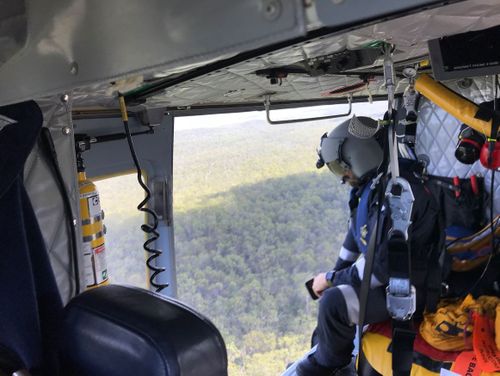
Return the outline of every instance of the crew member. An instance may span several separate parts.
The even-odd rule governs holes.
[[[354,370],[350,367],[355,335],[355,326],[358,322],[360,308],[359,295],[365,264],[364,256],[371,236],[373,236],[379,206],[377,190],[384,180],[377,176],[377,171],[383,160],[383,150],[376,138],[361,139],[350,134],[348,130],[351,121],[359,121],[372,128],[376,128],[376,121],[366,117],[358,117],[347,120],[322,137],[318,153],[320,158],[318,167],[324,164],[345,183],[352,187],[350,202],[351,214],[349,229],[334,268],[327,272],[318,274],[314,279],[313,290],[320,298],[317,328],[317,350],[297,365],[297,376],[355,375]],[[416,162],[406,163],[400,159],[401,176],[409,181],[415,198],[412,213],[412,223],[409,230],[412,268],[412,283],[417,289],[417,310],[422,311],[425,304],[425,289],[428,254],[437,241],[438,210],[430,193],[425,189],[413,167]],[[375,247],[374,259],[365,319],[365,324],[385,321],[389,316],[386,309],[386,296],[385,287],[388,283],[387,234],[391,225],[385,216],[386,208],[382,205],[380,215],[379,233]]]

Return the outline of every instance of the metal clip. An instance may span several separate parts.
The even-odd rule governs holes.
[[[406,240],[408,240],[408,229],[411,223],[411,216],[414,199],[414,196],[409,182],[405,179],[400,177],[390,179],[385,194],[388,201],[391,212],[392,227],[389,233],[389,237],[398,232]]]
[[[378,184],[379,184],[380,180],[384,174],[383,173],[379,173],[372,181],[372,182],[370,186],[370,190],[374,190]]]
[[[404,279],[390,278],[389,285],[386,289],[386,304],[389,315],[394,319],[402,321],[407,321],[411,318],[416,309],[416,290],[414,286],[410,284],[409,280]],[[401,294],[396,293],[403,284],[409,286],[409,293]]]

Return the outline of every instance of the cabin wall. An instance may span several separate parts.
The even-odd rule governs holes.
[[[419,112],[417,129],[416,152],[419,158],[424,155],[428,158],[429,162],[427,168],[429,173],[436,176],[467,178],[474,174],[483,176],[485,179],[485,189],[490,194],[491,175],[492,171],[485,168],[478,161],[471,165],[466,165],[458,161],[454,155],[460,129],[461,122],[457,119],[433,103],[422,97],[419,108]],[[494,205],[495,216],[500,213],[500,174],[496,174],[493,193],[495,198]],[[489,100],[487,95],[477,96],[473,98],[480,98],[480,101]]]
[[[44,118],[43,126],[49,128],[52,136],[58,157],[58,161],[70,199],[74,219],[69,219],[66,214],[61,193],[59,189],[52,165],[39,141],[30,155],[25,166],[25,185],[39,223],[59,289],[64,303],[68,302],[70,298],[76,295],[75,284],[75,278],[72,260],[71,232],[69,227],[71,223],[76,223],[76,218],[79,218],[79,199],[76,172],[73,131],[73,126],[71,118],[71,99],[64,101],[62,96],[56,96],[49,99],[37,101],[42,110]],[[83,260],[80,242],[77,242],[77,251],[79,270],[79,280],[83,282]],[[77,238],[81,239],[80,227],[75,225]]]
[[[61,100],[62,96],[55,97],[38,101],[44,116],[44,127],[49,128],[55,145],[59,164],[71,202],[74,219],[68,219],[52,165],[43,148],[41,142],[37,143],[25,166],[25,184],[41,229],[62,299],[66,303],[76,294],[73,268],[70,223],[79,224],[79,196],[77,178],[74,133],[84,133],[94,136],[116,133],[123,133],[123,124],[120,118],[107,118],[78,120],[72,121],[71,97],[67,102]],[[155,128],[156,133],[134,137],[135,147],[149,186],[152,192],[152,199],[149,206],[155,208],[159,216],[159,231],[161,235],[153,247],[163,250],[163,255],[156,260],[155,265],[167,268],[157,279],[157,283],[170,283],[162,293],[169,296],[176,296],[175,256],[174,249],[172,210],[173,116],[165,116]],[[92,145],[91,149],[83,154],[88,177],[93,179],[132,172],[134,167],[126,139]],[[77,237],[77,250],[81,291],[85,289],[84,267],[80,225],[76,225]],[[145,130],[144,126],[134,118],[130,118],[131,132]],[[138,227],[136,236],[145,236]],[[108,263],[120,261],[108,259]]]
[[[157,241],[152,244],[153,248],[162,250],[162,255],[156,259],[154,265],[167,269],[154,280],[158,283],[166,283],[170,285],[160,293],[175,298],[177,293],[176,282],[174,240],[173,234],[172,197],[173,135],[173,116],[167,115],[155,121],[154,134],[146,134],[133,137],[134,147],[149,188],[152,193],[152,199],[148,206],[156,211],[159,218],[158,232],[161,234]],[[83,154],[87,176],[93,180],[119,174],[135,173],[135,169],[127,141],[124,137],[119,140],[101,143],[92,144],[91,149]],[[92,136],[115,134],[123,134],[124,130],[121,118],[115,118],[75,120],[75,132],[88,134]],[[148,129],[134,117],[130,117],[129,122],[131,133],[144,131]],[[137,227],[137,236],[144,238],[145,234]],[[141,251],[141,249],[132,249],[124,251],[134,252]],[[102,203],[102,209],[106,211],[105,203]],[[120,261],[108,259],[108,263]]]

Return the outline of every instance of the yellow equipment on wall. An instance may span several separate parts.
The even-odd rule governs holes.
[[[415,89],[432,102],[465,124],[488,137],[491,137],[492,125],[492,120],[488,121],[484,121],[475,117],[479,109],[479,107],[474,103],[459,95],[440,83],[435,81],[429,76],[425,74],[421,74],[415,81]]]
[[[96,186],[91,180],[87,179],[83,163],[80,155],[78,158],[78,178],[80,201],[80,207],[83,242],[85,281],[87,289],[98,287],[108,283],[108,275],[105,248],[104,236],[103,213],[101,209],[99,195]]]

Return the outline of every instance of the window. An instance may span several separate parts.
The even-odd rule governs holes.
[[[317,303],[311,301],[304,287],[304,282],[319,272],[332,269],[347,229],[348,211],[348,188],[339,184],[328,169],[317,170],[315,166],[320,136],[347,118],[326,121],[269,126],[263,112],[253,112],[180,118],[175,120],[174,150],[174,224],[177,268],[178,296],[213,320],[224,336],[229,351],[230,375],[263,376],[280,374],[288,364],[300,358],[308,349],[311,334],[316,322]],[[326,108],[286,110],[275,117],[314,116],[345,111],[345,105]],[[386,101],[373,104],[353,104],[353,114],[382,118],[387,106]]]
[[[101,207],[105,214],[104,223],[106,230],[105,238],[106,254],[110,283],[127,284],[147,288],[147,281],[145,252],[142,247],[145,237],[140,227],[144,222],[144,214],[135,209],[137,205],[144,197],[144,192],[137,182],[135,174],[131,174],[94,181],[100,194]]]

